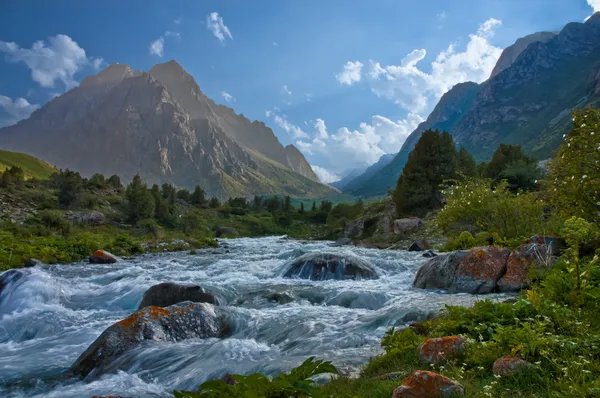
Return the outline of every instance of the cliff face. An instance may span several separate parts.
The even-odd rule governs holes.
[[[127,181],[138,173],[149,183],[172,183],[178,186],[190,188],[199,183],[211,195],[223,198],[234,196],[250,196],[264,194],[286,194],[296,196],[326,196],[335,190],[320,183],[303,155],[293,146],[284,148],[271,131],[262,123],[249,121],[229,108],[217,105],[202,93],[193,78],[174,61],[155,66],[149,73],[134,71],[127,65],[114,64],[99,73],[83,80],[80,86],[57,98],[32,114],[30,118],[12,126],[0,130],[0,147],[32,154],[62,168],[70,168],[88,176],[97,172],[107,175],[117,174]]]
[[[600,13],[597,13],[584,23],[570,23],[559,33],[541,32],[518,40],[515,44],[504,51],[490,79],[479,85],[472,83],[458,84],[443,96],[430,116],[409,137],[392,162],[358,187],[351,186],[351,192],[363,196],[379,195],[394,187],[411,152],[423,131],[427,129],[445,130],[452,134],[457,144],[465,146],[479,162],[488,160],[500,143],[521,144],[526,152],[541,159],[548,158],[560,144],[562,135],[571,125],[570,112],[575,108],[598,105],[600,101]]]

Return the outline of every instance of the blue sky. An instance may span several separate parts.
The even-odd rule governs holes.
[[[408,134],[428,115],[441,95],[456,83],[469,80],[480,82],[486,79],[502,49],[521,37],[534,32],[560,30],[567,22],[582,21],[595,10],[600,10],[600,0],[381,0],[227,1],[187,0],[183,1],[1,0],[0,12],[0,125],[8,125],[28,116],[33,110],[76,85],[86,76],[114,62],[130,64],[134,69],[149,70],[154,64],[175,59],[195,78],[203,92],[218,102],[228,105],[251,119],[263,120],[273,129],[283,144],[296,144],[326,182],[348,170],[375,162],[383,153],[396,153]]]

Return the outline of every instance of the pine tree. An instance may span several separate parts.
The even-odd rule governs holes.
[[[301,201],[299,213],[303,214],[305,211],[304,207],[304,203],[302,202]]]
[[[218,208],[222,205],[221,204],[218,198],[214,197],[209,201],[209,207],[212,208]]]
[[[147,188],[146,184],[143,183],[140,176],[136,175],[128,186],[125,195],[128,202],[128,216],[130,221],[134,224],[142,220],[154,217],[155,207],[154,199],[151,193]]]
[[[469,177],[473,177],[478,175],[478,166],[472,155],[463,147],[461,146],[457,154],[457,172],[463,176]]]
[[[291,203],[291,199],[290,196],[286,196],[285,199],[284,206],[284,210],[286,211],[290,211],[292,207]]]
[[[196,206],[199,207],[203,207],[207,205],[206,195],[199,185],[196,185],[194,191],[191,196],[191,203]]]
[[[313,201],[312,208],[311,207],[311,212],[313,212],[313,213],[317,211],[316,201]]]
[[[77,208],[80,204],[84,194],[83,180],[78,172],[67,170],[65,172],[61,172],[59,179],[59,193],[58,197],[59,205],[64,208]]]

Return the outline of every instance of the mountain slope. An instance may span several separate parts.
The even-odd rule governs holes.
[[[14,166],[20,167],[24,172],[26,178],[46,179],[55,172],[58,170],[55,167],[41,160],[29,155],[22,153],[0,150],[0,173],[5,170]]]
[[[362,185],[366,183],[378,172],[392,162],[395,157],[395,154],[385,154],[375,163],[367,168],[364,172],[355,177],[344,186],[343,191],[350,192],[358,188]]]
[[[478,161],[487,161],[500,143],[521,144],[526,152],[541,159],[547,158],[560,143],[562,135],[571,125],[570,113],[573,108],[598,105],[600,101],[600,13],[596,13],[584,23],[569,23],[560,33],[542,32],[517,40],[515,44],[504,51],[490,79],[482,84],[464,83],[457,85],[444,95],[430,116],[409,137],[391,163],[358,187],[352,189],[351,193],[362,196],[374,196],[382,194],[394,186],[411,152],[423,131],[430,128],[448,131],[453,135],[457,144],[465,146]]]
[[[337,181],[328,184],[334,187],[343,191],[348,184],[361,175],[365,172],[367,168],[356,168],[356,169],[349,170],[351,171],[345,173],[344,177]]]
[[[74,169],[87,176],[97,172],[107,175],[118,174],[126,181],[138,173],[149,183],[172,183],[181,187],[191,188],[198,183],[212,196],[223,198],[234,196],[251,196],[265,194],[282,194],[306,197],[323,197],[338,191],[316,181],[312,169],[298,150],[292,147],[284,148],[270,130],[260,122],[251,123],[228,108],[216,105],[199,91],[197,84],[179,65],[173,61],[153,69],[154,73],[135,72],[127,65],[111,65],[97,75],[86,78],[80,86],[55,99],[32,114],[29,119],[0,130],[0,147],[29,153],[63,168]],[[271,140],[251,147],[247,141]]]

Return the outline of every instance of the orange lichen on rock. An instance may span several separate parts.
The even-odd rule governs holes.
[[[534,366],[530,363],[515,356],[506,356],[499,358],[494,362],[492,370],[494,375],[505,376],[509,376],[513,375],[530,368]]]
[[[506,272],[502,278],[497,282],[499,292],[516,291],[527,288],[529,284],[529,273],[532,268],[541,268],[549,266],[553,264],[555,259],[549,246],[541,244],[525,244],[512,251],[507,261],[507,267]]]
[[[431,338],[427,339],[420,344],[418,348],[419,356],[422,362],[429,364],[439,364],[451,359],[459,357],[465,351],[465,341],[463,337],[457,336],[445,336],[447,337],[435,338]]]
[[[110,253],[103,250],[97,250],[90,256],[89,261],[90,263],[105,264],[117,263],[117,258],[113,255]]]
[[[458,383],[448,378],[433,372],[421,370],[417,370],[408,376],[399,387],[394,390],[392,398],[438,398],[455,397],[464,394],[464,388]]]

